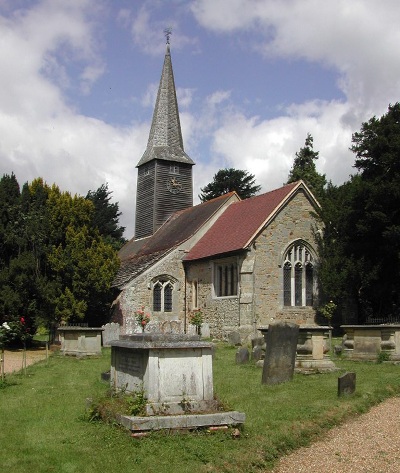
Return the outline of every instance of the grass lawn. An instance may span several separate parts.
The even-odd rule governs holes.
[[[202,431],[184,435],[169,433],[154,433],[142,439],[134,439],[124,430],[117,426],[85,420],[85,400],[89,397],[99,398],[107,392],[108,384],[101,380],[101,373],[110,368],[110,349],[104,349],[101,357],[81,359],[54,354],[49,360],[28,367],[27,376],[19,375],[7,376],[8,383],[0,389],[0,462],[3,470],[12,473],[26,472],[105,473],[141,472],[145,473],[230,472],[257,472],[267,470],[279,456],[292,449],[308,443],[332,426],[357,413],[365,412],[370,406],[386,398],[400,393],[400,366],[384,363],[357,363],[335,359],[340,372],[316,375],[295,375],[293,382],[275,386],[260,385],[262,370],[252,365],[235,365],[235,349],[222,346],[217,349],[214,364],[214,385],[216,394],[228,408],[246,412],[246,422],[239,438],[233,438],[230,431],[213,433]],[[357,378],[356,392],[353,396],[337,398],[337,377],[345,371],[355,371]]]

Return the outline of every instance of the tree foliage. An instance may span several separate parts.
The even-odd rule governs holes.
[[[359,172],[346,183],[336,188],[332,187],[327,194],[321,216],[325,224],[325,234],[321,242],[321,264],[320,273],[323,290],[331,297],[347,301],[359,315],[359,321],[365,320],[369,317],[385,318],[400,315],[400,217],[400,104],[389,105],[388,113],[379,118],[374,117],[362,124],[360,131],[353,134],[351,150],[356,154],[355,165]]]
[[[62,191],[55,185],[50,187],[39,178],[23,185],[21,192],[16,178],[14,174],[3,176],[0,180],[0,243],[0,322],[23,316],[28,328],[34,330],[35,326],[43,324],[49,327],[58,323],[62,320],[72,322],[83,321],[97,325],[107,321],[110,305],[113,299],[111,284],[118,267],[118,258],[114,246],[101,236],[94,217],[96,212],[94,203],[89,199]],[[113,209],[111,227],[118,233],[118,206],[106,201]],[[107,186],[101,187],[108,192]]]
[[[102,184],[96,191],[89,191],[85,197],[92,202],[94,206],[94,211],[92,221],[92,225],[97,228],[101,236],[117,250],[127,241],[122,237],[126,227],[119,226],[119,219],[120,215],[118,203],[112,203],[111,200],[112,192],[108,188],[108,184]]]
[[[242,200],[254,196],[260,191],[261,187],[255,183],[255,176],[246,171],[230,168],[228,169],[221,169],[214,175],[213,180],[203,188],[200,189],[201,193],[199,196],[201,202],[204,202],[225,194],[232,191],[236,191],[236,192]]]
[[[289,173],[288,179],[287,183],[297,182],[295,181],[303,180],[313,193],[317,199],[322,200],[324,193],[324,188],[326,184],[326,179],[325,175],[317,173],[315,161],[319,158],[319,152],[314,151],[313,146],[313,138],[310,133],[308,133],[305,141],[305,145],[296,153],[292,168]]]

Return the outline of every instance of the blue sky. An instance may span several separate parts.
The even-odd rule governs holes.
[[[194,162],[194,199],[220,168],[232,167],[252,172],[264,192],[278,187],[286,181],[295,154],[303,145],[308,132],[314,136],[314,149],[321,153],[316,166],[335,184],[343,183],[353,172],[354,155],[349,151],[352,134],[360,129],[362,122],[386,112],[388,104],[400,100],[400,27],[400,1],[392,0],[31,0],[0,0],[0,174],[15,172],[20,184],[42,176],[48,184],[56,183],[63,190],[83,195],[107,182],[122,212],[121,224],[127,227],[126,238],[133,236],[136,189],[136,165],[145,149],[165,51],[164,28],[172,27],[171,50],[185,149]]]

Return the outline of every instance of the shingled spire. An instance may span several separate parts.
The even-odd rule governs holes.
[[[160,83],[157,96],[147,148],[137,166],[138,167],[154,159],[160,159],[185,163],[193,165],[194,163],[184,150],[177,99],[169,43],[167,43],[165,56]]]
[[[147,147],[142,157],[137,165],[138,171],[135,232],[135,238],[141,238],[151,235],[175,212],[184,209],[193,205],[193,194],[192,167],[194,163],[184,150],[175,85],[171,59],[169,40],[170,31],[167,36],[166,51]]]

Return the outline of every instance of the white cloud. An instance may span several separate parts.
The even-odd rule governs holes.
[[[296,151],[303,145],[307,131],[314,136],[315,149],[321,151],[317,167],[336,183],[342,183],[353,171],[354,156],[348,149],[351,144],[351,134],[373,115],[380,115],[386,112],[388,104],[399,100],[400,78],[400,57],[396,48],[400,41],[400,30],[398,26],[400,15],[400,2],[393,0],[382,2],[378,0],[283,0],[195,0],[192,4],[192,11],[201,26],[220,34],[233,34],[240,39],[241,32],[249,39],[249,31],[254,35],[241,46],[257,50],[267,57],[307,60],[335,70],[339,75],[338,86],[347,98],[343,103],[322,101],[294,104],[282,110],[282,118],[262,121],[253,117],[235,113],[224,122],[214,134],[214,149],[219,154],[221,163],[228,163],[234,167],[247,169],[255,174],[266,190],[273,185],[278,185],[286,179]]]
[[[15,174],[20,184],[40,176],[49,184],[57,183],[63,190],[84,195],[90,190],[96,190],[101,184],[108,182],[115,201],[119,201],[122,213],[121,224],[128,227],[127,234],[133,234],[133,220],[132,197],[135,193],[136,163],[132,158],[143,152],[149,129],[139,124],[133,128],[114,128],[99,120],[81,115],[69,105],[63,92],[70,87],[75,76],[69,71],[71,65],[78,69],[78,88],[83,88],[86,93],[105,69],[96,47],[97,42],[92,21],[98,11],[98,2],[86,0],[46,0],[37,3],[31,9],[15,11],[9,18],[0,17],[0,34],[2,41],[0,52],[1,71],[0,80],[0,173]]]

